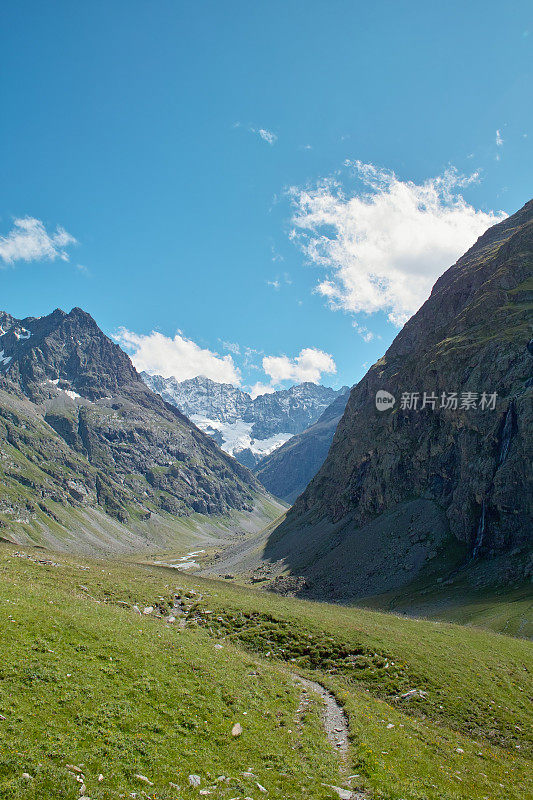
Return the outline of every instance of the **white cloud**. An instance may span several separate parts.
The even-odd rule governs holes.
[[[249,390],[250,396],[254,399],[258,396],[266,394],[270,394],[276,391],[275,387],[270,384],[265,384],[258,382],[252,386]]]
[[[272,146],[277,142],[278,138],[277,134],[265,128],[258,128],[251,126],[247,127],[248,132],[253,133],[259,136],[262,140],[266,142]],[[243,127],[243,123],[237,121],[232,124],[232,129],[238,129]]]
[[[275,279],[271,280],[266,280],[266,284],[273,288],[277,291],[281,288],[282,284],[282,280],[278,274]],[[293,282],[290,273],[284,271],[283,276],[283,284],[290,286]]]
[[[313,263],[328,271],[315,290],[323,295],[333,309],[342,309],[353,313],[385,311],[392,323],[402,325],[427,298],[436,279],[449,266],[491,225],[505,218],[507,214],[477,210],[465,201],[459,190],[478,179],[477,172],[468,177],[459,175],[455,169],[449,169],[442,175],[419,184],[401,180],[392,172],[357,161],[346,162],[361,185],[347,195],[337,180],[327,180],[312,188],[290,190],[294,206],[292,236]]]
[[[235,355],[239,355],[241,351],[238,343],[229,342],[219,339],[220,343],[221,343],[223,348],[229,352],[233,353]]]
[[[243,366],[248,369],[256,370],[260,369],[255,362],[257,358],[263,354],[263,351],[255,348],[249,347],[245,347],[244,351]]]
[[[336,373],[336,366],[332,356],[316,348],[303,348],[299,355],[292,359],[286,356],[267,356],[263,358],[262,364],[264,372],[270,377],[272,384],[276,385],[284,381],[294,381],[298,383],[306,381],[318,382],[323,373],[332,374]]]
[[[496,145],[499,147],[503,146],[504,141],[501,134],[500,130],[498,129],[496,132],[496,137],[495,142],[496,140]]]
[[[272,146],[277,142],[278,138],[276,134],[269,130],[264,128],[260,128],[248,127],[250,132],[258,135],[261,139],[267,143]]]
[[[367,327],[362,325],[356,321],[351,324],[367,344],[368,343],[373,340],[375,336],[374,332],[370,331]]]
[[[53,261],[57,258],[68,262],[69,258],[65,248],[76,243],[76,239],[58,225],[53,233],[48,233],[42,221],[31,217],[15,218],[12,230],[5,236],[0,236],[0,259],[6,264],[11,264],[17,261],[37,261],[46,260]]]
[[[274,145],[277,140],[278,136],[272,132],[266,129],[261,128],[256,131],[262,139],[270,145]]]
[[[284,257],[282,254],[278,253],[274,245],[271,245],[271,249],[272,259],[273,262],[280,262],[284,261]]]
[[[129,353],[134,365],[138,370],[167,377],[173,376],[179,381],[185,380],[201,375],[218,382],[240,385],[241,376],[230,355],[221,356],[207,349],[203,349],[193,341],[178,333],[172,338],[155,331],[148,335],[139,335],[122,327],[113,338]]]

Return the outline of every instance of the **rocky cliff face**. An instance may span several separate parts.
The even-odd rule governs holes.
[[[254,473],[269,492],[291,504],[304,490],[324,462],[330,447],[338,424],[344,412],[349,395],[349,391],[338,396],[334,401],[323,413],[316,422],[301,433],[296,435],[257,463],[253,469]]]
[[[0,503],[0,526],[11,526],[16,518],[26,522],[33,513],[54,518],[54,504],[99,508],[120,521],[149,517],[155,511],[185,517],[195,512],[212,515],[251,509],[261,489],[252,474],[222,451],[173,406],[166,403],[143,383],[126,354],[105,336],[90,316],[77,308],[67,314],[59,309],[46,317],[17,320],[5,313],[0,314],[0,479],[3,487]]]
[[[531,543],[532,532],[533,354],[532,332],[533,310],[533,201],[511,217],[487,231],[469,251],[437,281],[429,299],[404,327],[386,353],[353,389],[325,463],[271,539],[267,552],[271,559],[285,558],[292,571],[306,579],[309,592],[358,595],[384,591],[413,579],[430,564],[438,570],[439,554],[449,538],[458,545],[463,560],[490,558],[499,554],[524,552]],[[377,391],[384,391],[395,398],[395,403],[376,407]],[[338,578],[325,579],[325,571],[338,565]]]
[[[309,382],[253,398],[249,394],[229,384],[220,384],[202,376],[180,382],[175,379],[142,373],[142,378],[149,387],[178,408],[214,439],[225,450],[246,466],[252,467],[263,457],[315,422],[335,398],[346,391],[347,386],[339,391]]]

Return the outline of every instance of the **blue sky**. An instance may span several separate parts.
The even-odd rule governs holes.
[[[436,277],[492,222],[522,206],[531,196],[533,105],[531,101],[533,25],[530,2],[450,2],[230,2],[36,2],[3,4],[0,44],[2,123],[0,127],[0,307],[20,317],[80,306],[88,310],[107,333],[117,335],[139,366],[184,378],[197,371],[250,386],[286,385],[309,377],[334,386],[354,383],[387,347],[404,319],[423,301]]]

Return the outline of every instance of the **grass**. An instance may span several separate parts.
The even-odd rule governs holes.
[[[325,737],[316,700],[302,725],[294,726],[299,696],[288,669],[320,681],[332,691],[348,713],[351,741],[349,770],[359,776],[352,782],[381,800],[523,800],[533,795],[528,734],[531,728],[531,643],[477,628],[402,618],[384,613],[288,599],[220,581],[208,581],[167,569],[51,555],[57,567],[14,556],[14,548],[3,545],[0,551],[0,714],[0,797],[47,800],[78,797],[78,786],[65,764],[82,766],[91,800],[109,800],[134,794],[162,800],[199,797],[199,789],[188,786],[188,774],[197,773],[213,798],[263,797],[255,782],[265,786],[268,798],[331,798],[337,796],[323,784],[342,785],[337,759]],[[185,628],[135,614],[130,605],[157,605],[166,610],[175,592],[182,598]],[[428,694],[408,701],[398,696],[414,687]],[[242,736],[231,737],[233,723],[242,723]],[[134,774],[146,775],[154,785],[142,784]],[[42,551],[28,551],[32,557],[43,558]]]
[[[256,780],[268,788],[269,797],[330,797],[321,783],[338,779],[337,765],[326,744],[316,703],[306,723],[304,737],[294,735],[294,717],[299,697],[289,677],[270,665],[257,665],[254,659],[226,643],[222,651],[215,649],[213,640],[201,629],[180,631],[109,602],[119,588],[146,601],[156,583],[131,574],[131,587],[124,571],[93,565],[89,568],[43,566],[7,557],[2,564],[2,593],[0,609],[3,634],[0,679],[1,728],[0,791],[1,798],[77,798],[79,787],[69,774],[65,764],[79,765],[85,771],[88,795],[93,798],[115,798],[144,790],[156,798],[198,797],[198,790],[188,787],[188,774],[200,774],[205,789],[223,774],[231,780],[218,783],[217,797],[245,796],[257,791]],[[238,721],[244,729],[239,738],[232,737],[231,728]],[[138,772],[153,781],[153,789],[133,777]],[[91,591],[103,598],[100,603],[90,598]],[[168,785],[172,782],[184,787],[178,792]],[[104,774],[104,781],[99,785],[95,776]],[[28,781],[21,777],[24,771],[33,777]],[[256,778],[241,775],[251,770]]]

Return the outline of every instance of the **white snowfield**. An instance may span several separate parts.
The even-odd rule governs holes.
[[[7,333],[12,333],[18,342],[29,339],[32,335],[30,331],[20,326],[14,326],[12,325],[5,328],[1,325],[0,328],[0,338],[4,337]],[[0,352],[0,367],[6,369],[13,360],[13,355],[7,356],[6,357],[4,348]]]
[[[253,423],[238,420],[234,422],[224,422],[193,413],[190,420],[206,433],[211,434],[215,431],[219,432],[222,437],[221,449],[232,455],[246,449],[250,449],[253,454],[262,458],[292,438],[293,434],[281,432],[264,439],[254,439],[251,434]]]

